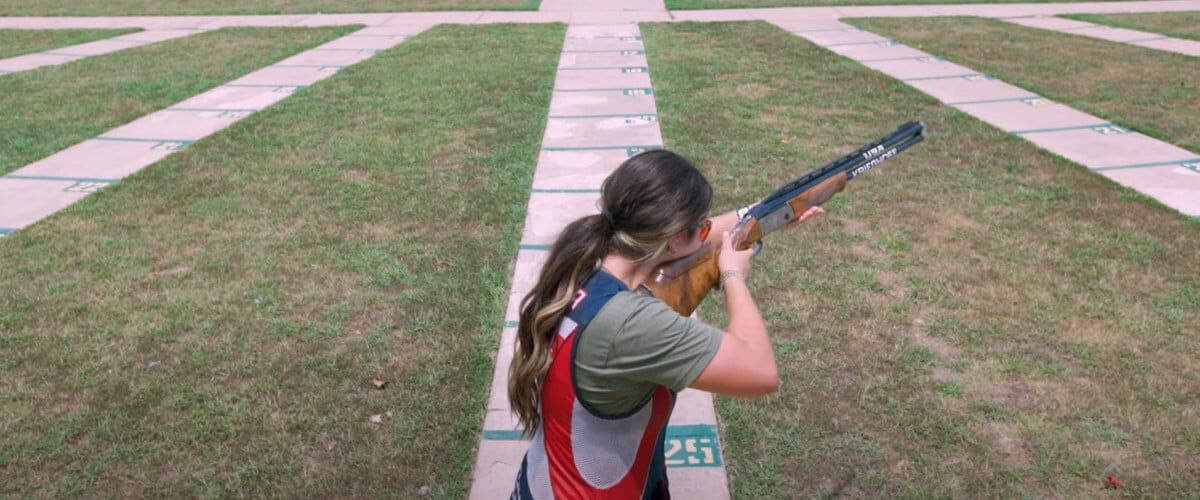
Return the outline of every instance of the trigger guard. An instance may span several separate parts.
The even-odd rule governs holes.
[[[763,243],[762,241],[758,241],[756,242],[755,242],[752,248],[753,248],[754,252],[751,256],[756,256],[762,251],[763,247]]]

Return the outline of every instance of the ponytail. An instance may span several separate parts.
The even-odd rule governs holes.
[[[599,269],[601,260],[607,253],[611,227],[602,215],[596,214],[577,219],[562,231],[550,251],[550,257],[543,267],[536,285],[522,301],[514,354],[509,373],[508,396],[513,411],[517,416],[527,437],[541,424],[540,405],[541,383],[550,366],[550,342],[555,328],[568,311],[578,289]]]
[[[553,245],[535,286],[521,302],[515,349],[509,372],[508,395],[512,410],[517,416],[527,437],[532,435],[541,424],[540,403],[543,380],[550,367],[550,344],[558,324],[569,310],[576,293],[600,267],[602,260],[610,253],[619,254],[635,262],[646,262],[663,255],[672,236],[683,231],[692,231],[705,221],[712,202],[712,187],[688,159],[666,150],[650,150],[628,159],[605,179],[601,188],[601,214],[585,216],[574,221],[562,231]]]

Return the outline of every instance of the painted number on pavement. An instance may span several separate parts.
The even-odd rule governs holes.
[[[1103,135],[1118,135],[1128,133],[1129,131],[1121,127],[1113,125],[1108,125],[1104,126],[1100,126],[1093,128],[1093,130]]]
[[[64,189],[65,192],[76,192],[89,193],[98,191],[103,188],[108,186],[111,183],[105,182],[89,182],[85,181],[83,182],[78,182],[75,184]]]
[[[719,443],[714,426],[709,425],[668,426],[664,452],[666,463],[669,467],[713,467],[722,465]]]

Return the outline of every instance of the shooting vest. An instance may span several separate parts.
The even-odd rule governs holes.
[[[580,337],[589,323],[613,296],[629,289],[620,281],[603,270],[594,274],[577,293],[571,309],[560,323],[551,343],[551,365],[542,385],[541,400],[542,425],[536,431],[522,463],[511,499],[562,499],[635,498],[650,499],[669,498],[664,452],[666,426],[675,402],[675,393],[660,385],[646,402],[624,414],[609,415],[594,411],[579,395],[574,376],[575,354]]]

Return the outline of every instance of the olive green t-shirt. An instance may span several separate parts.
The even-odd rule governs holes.
[[[628,291],[622,291],[610,299],[584,329],[578,342],[575,364],[575,377],[581,398],[593,408],[604,414],[622,414],[637,407],[649,398],[659,384],[679,392],[695,380],[717,353],[723,334],[721,330],[688,317],[681,316],[660,300]]]

